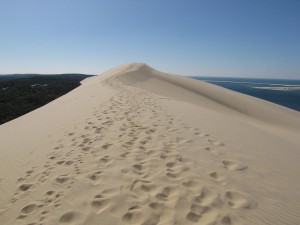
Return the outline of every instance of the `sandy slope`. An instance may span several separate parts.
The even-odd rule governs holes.
[[[103,225],[120,224],[142,224],[146,225],[165,224],[220,224],[224,225],[251,224],[300,224],[300,172],[300,113],[264,101],[227,90],[210,84],[184,77],[162,73],[140,63],[133,63],[120,66],[106,72],[100,76],[87,79],[79,88],[41,108],[22,117],[0,126],[0,224],[99,224]]]

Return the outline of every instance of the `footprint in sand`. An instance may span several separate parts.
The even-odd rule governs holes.
[[[183,182],[182,181],[182,185],[190,190],[195,191],[193,192],[197,192],[200,191],[202,187],[201,183],[203,183],[199,180],[195,179],[189,179],[191,180],[187,180]]]
[[[133,209],[129,209],[127,213],[122,217],[123,222],[125,222],[131,224],[138,224],[142,222],[143,218],[142,212],[138,211]]]
[[[65,161],[63,160],[58,161],[56,163],[57,165],[61,165],[65,163]]]
[[[120,157],[124,159],[125,158],[131,153],[129,152],[125,152],[120,155]]]
[[[162,212],[164,208],[166,208],[165,204],[163,203],[153,202],[149,204],[149,207],[152,208],[155,213],[159,213]]]
[[[245,165],[240,163],[228,160],[223,160],[223,162],[222,162],[225,168],[231,171],[239,171],[244,170],[248,168],[249,167]]]
[[[149,151],[144,151],[146,154],[152,156],[159,155],[158,151],[154,150],[147,150]],[[142,146],[138,147],[142,150],[146,149]]]
[[[200,195],[194,197],[194,201],[198,204],[202,206],[217,206],[222,204],[221,198],[219,193],[206,187],[203,187],[201,191]]]
[[[180,163],[176,161],[172,160],[166,163],[166,167],[169,169],[177,169],[181,167]]]
[[[55,208],[57,206],[55,205],[60,205],[60,202],[62,197],[64,193],[62,192],[57,192],[56,194],[56,192],[52,190],[45,192],[45,197],[43,201],[43,204],[37,207],[48,206],[53,203],[54,205]]]
[[[208,146],[200,148],[206,151],[210,152],[215,155],[219,155],[222,153],[220,153],[216,150],[211,147]]]
[[[37,207],[37,205],[35,204],[30,204],[26,206],[21,209],[21,213],[24,215],[28,215],[35,211]]]
[[[210,134],[198,132],[195,132],[194,134],[200,137],[208,137],[209,135]]]
[[[131,224],[143,224],[156,225],[159,221],[159,216],[149,210],[143,211],[139,205],[135,205],[131,207],[130,207],[127,212],[122,218],[123,222],[125,222]]]
[[[104,200],[103,195],[99,194],[99,195],[94,196],[94,198],[91,202],[91,206],[93,210],[96,214],[100,214],[101,213],[107,209],[111,206],[111,201],[110,203],[109,199],[105,199]]]
[[[221,220],[221,224],[224,225],[241,225],[243,224],[240,219],[237,218],[230,215],[228,215],[224,216]]]
[[[135,164],[132,166],[134,171],[135,172],[139,174],[141,174],[145,171],[145,167],[141,164]]]
[[[182,137],[180,137],[176,137],[176,143],[181,144],[190,143],[194,141],[190,139],[180,138]]]
[[[177,197],[175,196],[177,195],[179,190],[178,189],[176,186],[168,186],[164,188],[163,189],[163,190],[156,195],[156,198],[162,201],[166,201],[174,199],[173,197]]]
[[[222,181],[226,178],[225,177],[220,175],[220,174],[215,171],[213,173],[212,171],[209,175],[210,177],[217,181]]]
[[[100,171],[98,171],[94,173],[88,175],[88,179],[93,182],[95,183],[99,183],[101,177],[99,176],[104,172]]]
[[[217,140],[209,139],[208,142],[213,145],[216,146],[223,146],[226,145],[222,142]]]
[[[186,219],[192,222],[197,223],[203,225],[216,224],[217,222],[218,214],[218,210],[215,208],[209,207],[205,207],[193,204],[189,213],[187,214]]]
[[[35,170],[30,170],[26,171],[27,176],[28,175],[31,175],[34,171]]]
[[[68,212],[62,215],[59,220],[59,224],[73,225],[74,224],[84,224],[85,218],[85,216],[81,213],[77,211],[72,211]]]
[[[49,157],[50,160],[54,160],[56,157],[57,156],[53,156]]]
[[[101,147],[105,150],[109,149],[112,145],[113,144],[108,143],[106,144],[105,144]]]
[[[227,193],[226,191],[225,197],[229,206],[233,208],[246,208],[251,209],[256,208],[256,203],[249,200],[242,194],[236,191],[228,191]]]
[[[181,177],[181,173],[179,172],[167,172],[166,175],[167,177],[174,180],[175,179],[180,179]]]
[[[75,162],[73,161],[67,161],[65,164],[69,166],[73,164]]]
[[[56,192],[54,190],[50,190],[46,192],[45,195],[47,196],[51,196]]]
[[[71,178],[66,175],[61,175],[59,176],[54,180],[58,183],[61,184],[67,183],[66,182]]]
[[[113,160],[109,157],[111,156],[106,155],[108,156],[102,156],[104,157],[100,158],[99,162],[101,163],[108,164]]]
[[[150,194],[156,193],[155,192],[157,189],[157,185],[155,184],[142,184],[140,187],[142,191],[146,192]]]
[[[19,186],[19,190],[23,191],[23,192],[27,191],[32,188],[33,184],[23,184]]]
[[[147,130],[146,133],[147,134],[152,134],[156,132],[156,129],[152,128],[151,128]]]

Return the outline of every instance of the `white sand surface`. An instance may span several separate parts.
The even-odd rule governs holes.
[[[131,63],[116,67],[99,76],[86,79],[79,88],[35,111],[0,126],[0,224],[48,225],[104,225],[127,224],[142,225],[183,224],[218,225],[284,225],[296,225],[300,223],[300,113],[265,101],[228,90],[211,84],[185,77],[159,72],[142,63]]]
[[[300,86],[296,86],[297,85],[293,86],[285,86],[269,87],[253,87],[259,89],[274,90],[283,91],[287,91],[300,90]]]

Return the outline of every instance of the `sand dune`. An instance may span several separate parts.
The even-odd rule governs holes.
[[[270,87],[255,87],[253,88],[261,89],[272,90],[285,91],[300,90],[300,86],[294,86],[286,85],[288,86],[284,86]]]
[[[300,113],[274,104],[193,79],[159,72],[142,63],[132,63],[113,68],[99,76],[86,79],[79,88],[41,108],[10,122],[0,126],[0,224],[65,224],[69,225],[82,224],[94,225],[125,224],[155,225],[170,224],[232,225],[247,224],[291,224],[300,224],[300,174]]]

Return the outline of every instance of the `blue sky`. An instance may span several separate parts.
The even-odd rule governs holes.
[[[169,72],[188,75],[220,76],[261,77],[288,78],[300,78],[300,0],[294,0],[0,0],[0,74],[11,73],[56,73],[73,72],[97,74],[116,65],[133,61],[144,62],[155,68]]]

